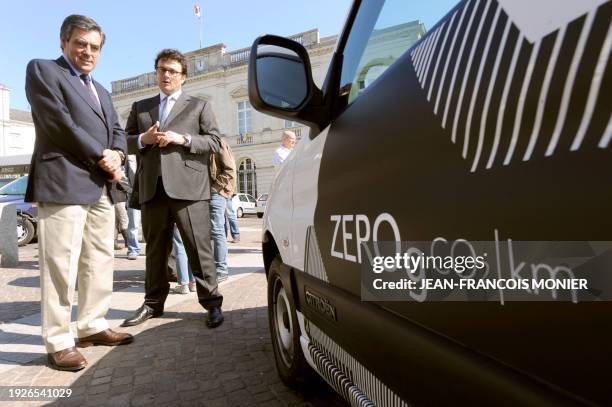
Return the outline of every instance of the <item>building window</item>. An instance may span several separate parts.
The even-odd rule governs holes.
[[[252,195],[253,197],[257,197],[257,187],[256,166],[252,159],[246,158],[241,161],[238,170],[238,192],[242,193],[246,193]]]
[[[299,123],[294,121],[286,120],[285,119],[284,128],[292,128],[299,127],[302,125]]]
[[[238,103],[238,134],[242,135],[252,132],[251,123],[251,106],[249,101],[242,101]]]
[[[197,72],[201,72],[205,70],[205,69],[208,65],[208,58],[206,57],[200,57],[202,58],[198,58],[195,62],[195,69]]]
[[[292,132],[296,135],[296,139],[299,140],[301,139],[302,131],[302,127],[303,125],[297,122],[288,120],[284,120],[284,128],[287,129],[291,129]]]

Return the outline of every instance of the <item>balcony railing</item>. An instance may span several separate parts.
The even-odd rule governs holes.
[[[253,144],[253,136],[249,134],[243,134],[245,135],[241,135],[237,136],[236,143],[238,145]]]
[[[294,132],[298,141],[304,136],[308,136],[308,128],[303,126],[300,127],[270,129],[266,129],[260,132],[256,132],[233,136],[227,142],[233,147],[238,147],[262,144],[281,144],[283,130],[290,130]]]
[[[303,44],[304,40],[303,34],[299,34],[299,35],[289,37],[290,39],[299,43],[299,44]]]
[[[230,64],[235,64],[243,62],[248,62],[248,61],[250,54],[250,48],[245,48],[240,50],[234,51],[229,53],[229,60]]]

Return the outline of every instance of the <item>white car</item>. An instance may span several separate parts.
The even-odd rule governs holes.
[[[256,214],[256,201],[254,197],[249,194],[243,193],[237,193],[232,199],[232,206],[235,213],[238,218],[242,218],[244,214]]]
[[[265,193],[260,195],[257,199],[256,206],[257,216],[258,218],[262,218],[264,214],[267,200],[268,200],[268,193]]]

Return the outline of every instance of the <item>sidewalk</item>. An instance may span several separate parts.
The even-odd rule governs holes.
[[[0,402],[0,405],[25,405],[124,406],[155,405],[242,406],[345,405],[338,396],[323,384],[318,384],[311,395],[296,393],[282,384],[276,373],[268,328],[266,283],[257,228],[243,228],[242,242],[238,245],[230,244],[230,278],[219,285],[224,297],[224,325],[212,330],[205,326],[205,312],[198,303],[195,293],[169,295],[163,317],[152,319],[139,326],[117,329],[135,334],[135,343],[117,347],[98,346],[81,349],[89,364],[84,370],[75,373],[57,371],[47,367],[45,351],[40,334],[40,312],[0,324],[0,386],[70,386],[72,397],[52,402]],[[111,327],[115,328],[142,303],[144,286],[144,257],[129,262],[124,255],[115,258],[115,289],[108,317]],[[21,290],[26,293],[8,305],[2,300],[4,322],[12,315],[36,311],[35,301],[32,297],[34,276],[38,276],[35,258],[26,258],[20,264],[22,270],[11,269],[7,274],[23,272],[22,276],[7,285],[4,276],[0,281],[11,290]]]

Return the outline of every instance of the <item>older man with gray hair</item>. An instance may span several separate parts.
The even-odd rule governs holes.
[[[285,130],[282,136],[281,145],[275,152],[273,160],[273,164],[276,170],[278,170],[280,166],[284,161],[287,157],[293,148],[296,142],[296,136],[294,132],[289,130]]]
[[[90,76],[97,64],[105,37],[99,25],[89,17],[71,14],[64,21],[60,30],[60,44],[63,54],[56,60],[35,59],[28,64],[26,76],[26,94],[31,106],[36,135],[25,201],[38,203],[39,225],[39,265],[40,269],[42,334],[51,367],[60,370],[76,371],[84,368],[88,363],[77,349],[71,329],[71,309],[78,280],[78,307],[76,330],[80,346],[101,345],[114,346],[132,342],[132,335],[111,330],[105,317],[110,305],[113,283],[113,231],[115,224],[113,204],[116,200],[116,182],[121,178],[121,168],[126,152],[126,138],[108,92]]]

